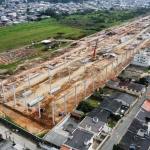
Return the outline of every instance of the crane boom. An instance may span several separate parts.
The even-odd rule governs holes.
[[[93,54],[92,59],[94,59],[96,55],[97,48],[98,42],[98,38],[96,41],[96,45],[95,45]]]

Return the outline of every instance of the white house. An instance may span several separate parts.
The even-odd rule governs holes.
[[[145,67],[149,67],[150,65],[150,54],[146,53],[148,52],[143,51],[139,51],[139,53],[134,55],[134,59],[132,63],[132,64]]]

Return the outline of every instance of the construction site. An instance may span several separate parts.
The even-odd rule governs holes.
[[[135,53],[150,46],[150,16],[145,17],[130,23],[126,23],[120,26],[114,27],[107,29],[77,41],[74,41],[72,45],[63,48],[59,50],[60,55],[56,56],[48,61],[36,65],[36,67],[23,71],[16,75],[10,76],[8,79],[1,81],[0,91],[0,115],[9,117],[17,124],[31,132],[37,135],[48,131],[53,127],[77,106],[81,100],[83,100],[90,96],[95,91],[104,86],[107,81],[114,76],[118,75],[124,68],[130,64]],[[58,115],[61,111],[62,116]]]

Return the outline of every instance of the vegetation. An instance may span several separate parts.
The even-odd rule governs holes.
[[[120,115],[115,115],[111,114],[108,120],[109,120],[108,123],[109,127],[113,128],[114,126],[115,128],[116,123],[121,119]]]
[[[44,132],[40,134],[39,133],[38,137],[42,138],[49,132]]]
[[[37,42],[35,41],[40,41],[44,39],[48,39],[52,37],[57,39],[57,38],[61,39],[65,39],[69,37],[73,39],[73,38],[77,38],[82,36],[85,35],[85,32],[82,32],[82,29],[75,28],[67,26],[61,25],[55,20],[57,19],[46,19],[48,20],[44,20],[37,22],[33,22],[15,25],[6,27],[0,28],[0,52],[14,48],[15,48],[26,45],[30,45],[32,41]],[[58,34],[63,31],[64,34]]]
[[[98,100],[92,99],[88,99],[87,101],[90,105],[90,106],[95,108],[99,106],[100,102]]]
[[[126,79],[126,78],[122,76],[118,76],[118,77],[121,81],[125,81]]]
[[[86,30],[86,32],[91,32],[89,33],[100,31],[109,27],[120,24],[120,23],[125,22],[132,18],[137,17],[140,15],[147,14],[145,13],[150,12],[150,9],[140,8],[141,9],[133,10],[107,10],[99,11],[87,10],[83,12],[78,12],[72,15],[66,16],[68,17],[64,16],[61,17],[59,22],[64,25],[68,25],[72,27],[80,28]]]
[[[78,106],[77,109],[78,110],[83,111],[85,113],[89,112],[94,108],[91,107],[89,102],[85,101],[81,101]]]
[[[78,39],[88,35],[115,25],[117,25],[128,20],[143,14],[145,14],[150,11],[150,9],[142,8],[141,8],[137,10],[113,10],[107,11],[109,10],[98,11],[88,10],[83,12],[79,12],[73,15],[61,14],[57,19],[54,13],[54,18],[52,18],[48,19],[37,22],[33,22],[15,25],[6,27],[0,28],[0,52],[14,48],[16,48],[22,46],[31,44],[32,41],[36,42],[41,40],[50,38],[51,37],[62,39]],[[65,34],[57,34],[60,33],[62,32]]]
[[[148,82],[147,82],[145,77],[140,78],[138,81],[135,82],[137,83],[148,86]]]
[[[121,148],[119,144],[117,144],[113,146],[113,150],[125,150]]]

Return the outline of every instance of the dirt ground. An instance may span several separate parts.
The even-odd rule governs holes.
[[[149,27],[143,29],[143,21],[139,20],[121,27],[110,28],[110,30],[114,31],[116,35],[109,35],[104,31],[98,33],[85,38],[77,42],[79,46],[73,47],[68,47],[63,49],[64,51],[61,56],[57,56],[50,60],[38,65],[30,70],[24,71],[7,79],[8,80],[3,81],[5,90],[6,102],[4,104],[7,108],[4,109],[7,116],[11,117],[13,121],[25,128],[27,128],[30,132],[38,134],[52,128],[54,126],[52,123],[52,109],[51,102],[53,101],[55,104],[55,125],[68,113],[76,107],[75,103],[78,104],[84,97],[84,88],[85,84],[84,80],[86,80],[86,97],[93,93],[93,89],[95,90],[101,87],[105,84],[107,80],[116,75],[127,65],[133,60],[132,56],[139,50],[150,46],[150,39],[138,40],[138,44],[134,48],[133,50],[124,50],[127,45],[132,45],[134,40],[135,42],[138,37],[144,34],[149,33]],[[41,107],[46,109],[42,114],[41,118],[39,118],[38,109],[38,104],[28,108],[28,113],[26,110],[26,106],[25,99],[19,99],[20,95],[25,91],[23,90],[32,90],[32,94],[27,96],[27,101],[30,102],[37,98],[37,96],[44,97],[44,100],[40,103]],[[54,70],[50,70],[51,83],[51,90],[61,85],[61,90],[52,95],[49,94],[50,88],[50,84],[47,67],[48,63],[49,64],[56,67]],[[87,59],[91,59],[95,45],[96,39],[100,39],[99,40],[97,51],[99,58],[95,61],[91,61],[84,65],[82,62]],[[120,38],[124,37],[132,34],[132,37],[126,41],[120,44]],[[10,87],[13,83],[15,85],[16,101],[17,106],[14,106],[15,102],[12,88]],[[36,75],[38,72],[38,75],[30,80],[28,83],[28,76]],[[64,107],[64,94],[66,94],[66,113]],[[77,101],[75,101],[75,86],[77,86]],[[101,85],[100,83],[100,69],[102,69],[102,74]],[[58,116],[58,112],[64,112],[64,115],[60,117]],[[101,55],[105,53],[109,53],[109,55],[104,58]],[[112,58],[109,57],[113,52],[116,56]],[[136,27],[137,22],[140,23],[141,21],[141,26]],[[1,95],[0,102],[3,103],[2,92]],[[107,52],[107,48],[112,50]],[[92,86],[92,76],[94,83]],[[145,23],[149,22],[146,18]],[[70,71],[70,81],[69,78],[69,69]],[[65,61],[65,56],[66,58],[66,64]]]

